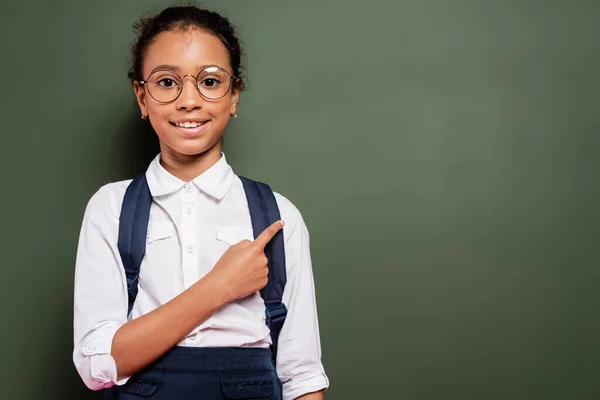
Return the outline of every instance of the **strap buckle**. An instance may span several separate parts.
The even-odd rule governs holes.
[[[266,306],[266,323],[273,333],[279,334],[287,315],[287,307],[282,303],[281,302],[274,304]]]
[[[272,356],[272,361],[275,366],[276,364],[277,353],[278,345],[278,340],[279,334],[282,328],[286,318],[287,314],[287,308],[283,303],[279,302],[277,303],[268,305],[266,308],[266,324],[270,330],[270,334],[272,342],[271,350]]]

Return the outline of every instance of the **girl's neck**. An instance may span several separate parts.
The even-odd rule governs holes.
[[[187,155],[179,153],[161,144],[161,153],[160,160],[161,166],[171,174],[176,177],[185,182],[191,181],[202,174],[220,160],[222,147],[220,141],[219,143],[203,153],[192,155]]]

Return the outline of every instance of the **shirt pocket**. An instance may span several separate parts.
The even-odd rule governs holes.
[[[181,265],[181,248],[175,225],[172,221],[164,220],[152,220],[149,224],[147,234],[145,252],[143,263],[140,268],[139,280],[141,293],[138,294],[138,298],[150,293],[162,302],[171,295],[170,289],[165,288],[177,287]]]
[[[175,236],[175,227],[172,222],[164,221],[152,221],[148,229],[147,236],[147,244],[149,245],[157,241],[167,239]]]
[[[244,240],[249,240],[253,242],[254,238],[252,229],[237,226],[223,225],[216,225],[216,236],[217,240],[225,243],[229,245],[234,245]]]

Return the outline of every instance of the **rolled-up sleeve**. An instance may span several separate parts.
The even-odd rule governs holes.
[[[288,308],[288,315],[279,336],[277,359],[277,368],[278,374],[283,384],[283,399],[288,400],[294,399],[305,394],[329,388],[329,381],[321,361],[321,347],[317,309],[308,230],[299,211],[286,199],[278,193],[277,198],[282,218],[285,223],[284,230],[287,271],[287,281],[283,296],[283,301]]]
[[[73,361],[78,372],[85,385],[92,390],[98,390],[127,382],[128,376],[118,381],[115,361],[111,355],[112,340],[119,327],[127,321],[127,296],[125,279],[117,249],[118,212],[120,208],[115,196],[118,189],[112,184],[103,187],[92,196],[87,205],[83,218],[77,250],[74,280],[74,305],[73,326],[74,338]]]

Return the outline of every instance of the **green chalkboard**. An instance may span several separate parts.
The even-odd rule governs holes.
[[[238,1],[205,1],[202,5],[227,14],[238,27],[246,49],[248,88],[226,133],[225,152],[237,173],[266,181],[300,208],[310,232],[325,368],[332,384],[326,399],[495,400],[590,400],[600,398],[600,291],[598,155],[599,151],[600,2],[577,0]],[[75,253],[83,211],[89,197],[105,182],[130,178],[144,169],[157,150],[156,139],[139,115],[126,74],[133,21],[169,1],[37,1],[5,1],[0,7],[2,99],[2,255],[1,399],[101,399],[101,395],[85,389],[72,364],[72,291]]]

